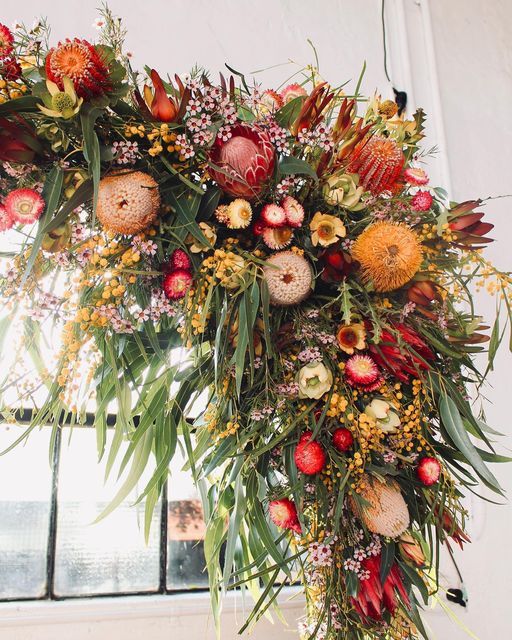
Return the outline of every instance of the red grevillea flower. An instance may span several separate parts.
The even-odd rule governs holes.
[[[67,75],[72,81],[77,95],[85,99],[104,94],[111,89],[111,82],[109,78],[109,70],[107,62],[94,46],[85,40],[76,38],[72,40],[68,39],[49,51],[46,58],[45,67],[47,78],[57,84],[60,89],[64,90],[63,77]]]
[[[162,81],[157,71],[152,69],[150,75],[154,88],[154,93],[148,85],[144,85],[144,98],[153,118],[161,122],[170,122],[176,119],[178,112],[178,108],[174,100],[168,97]]]
[[[294,502],[287,498],[276,500],[274,500],[269,503],[269,512],[270,518],[275,525],[281,528],[292,530],[299,534],[302,532],[298,517],[297,511]]]
[[[165,275],[163,282],[163,289],[167,298],[171,300],[177,300],[183,298],[192,285],[193,279],[191,274],[189,271],[182,269],[177,269]]]
[[[15,81],[21,78],[22,73],[22,69],[20,64],[13,58],[7,58],[1,62],[0,67],[0,76],[9,81]]]
[[[27,122],[18,116],[14,122],[5,118],[0,118],[0,160],[8,162],[23,163],[29,163],[33,161],[35,154],[42,151],[41,145],[37,138],[35,132]]]
[[[224,191],[236,197],[252,199],[260,194],[274,169],[275,159],[275,150],[267,134],[257,127],[244,124],[236,124],[230,130],[232,135],[230,139],[225,142],[218,136],[210,153],[211,165],[209,171],[212,177]]]
[[[362,619],[381,620],[385,609],[393,615],[398,605],[397,596],[399,596],[406,608],[410,608],[410,600],[404,585],[401,571],[396,563],[393,564],[383,585],[380,578],[381,555],[367,557],[361,562],[362,568],[369,573],[369,577],[359,582],[359,590],[357,596],[351,598],[352,604]]]
[[[369,390],[368,387],[380,381],[381,377],[380,371],[374,360],[369,355],[353,355],[345,364],[345,378],[350,385]]]
[[[402,151],[394,140],[380,135],[375,135],[362,141],[354,150],[348,171],[359,175],[361,185],[375,196],[393,188],[401,173],[405,159]]]
[[[14,37],[11,31],[6,25],[0,24],[0,60],[10,56],[12,54],[13,50]]]
[[[10,192],[4,200],[4,205],[8,216],[15,222],[22,224],[29,224],[38,220],[43,212],[46,203],[39,193],[31,189],[21,188]]]
[[[0,205],[0,232],[3,232],[13,227],[14,222],[7,212],[6,208],[2,205]]]
[[[414,329],[402,323],[392,323],[393,332],[386,329],[382,330],[379,344],[369,344],[369,349],[375,362],[382,368],[388,370],[394,377],[406,383],[411,375],[417,376],[421,370],[429,370],[428,361],[434,359],[435,355]],[[367,330],[372,328],[367,322]]]
[[[418,191],[412,199],[411,204],[414,211],[426,211],[430,209],[432,205],[433,201],[433,196],[427,191]]]
[[[315,475],[321,472],[325,466],[326,462],[326,455],[323,447],[318,442],[311,440],[312,432],[305,432],[301,437],[294,453],[294,459],[298,470],[307,475]]]

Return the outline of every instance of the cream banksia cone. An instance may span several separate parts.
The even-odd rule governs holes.
[[[160,204],[160,197],[157,183],[150,175],[139,171],[134,172],[121,172],[105,177],[100,181],[97,206],[97,218],[106,230],[128,235],[132,235],[142,232],[155,222],[158,215]]]
[[[404,533],[409,526],[410,520],[408,509],[397,482],[389,478],[383,482],[365,474],[364,479],[364,488],[359,493],[368,506],[358,504],[354,498],[350,497],[350,506],[355,515],[360,518],[370,532],[384,536],[396,538]]]

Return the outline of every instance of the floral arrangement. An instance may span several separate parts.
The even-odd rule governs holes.
[[[499,319],[501,308],[510,316],[511,275],[497,271],[481,254],[493,225],[485,221],[481,200],[451,203],[442,189],[431,187],[424,166],[422,111],[408,120],[393,101],[360,96],[360,79],[352,95],[326,83],[313,66],[298,71],[294,82],[277,90],[251,84],[233,69],[216,84],[204,70],[164,79],[153,68],[136,74],[123,50],[124,31],[121,22],[104,9],[99,44],[73,38],[49,45],[47,25],[0,27],[0,223],[4,252],[0,289],[4,302],[2,333],[11,350],[1,387],[3,419],[14,422],[18,406],[32,406],[31,423],[16,442],[41,425],[81,424],[92,406],[100,456],[115,468],[122,441],[130,443],[118,465],[125,478],[106,515],[131,492],[148,464],[154,473],[141,494],[149,523],[177,446],[184,448],[201,494],[206,525],[205,552],[214,612],[218,622],[223,591],[233,588],[248,589],[256,603],[244,630],[273,607],[284,584],[300,580],[306,596],[306,615],[300,623],[300,638],[359,640],[428,637],[418,611],[439,591],[439,548],[469,542],[461,497],[480,483],[500,494],[501,489],[486,463],[506,461],[492,448],[494,435],[476,401],[505,330]],[[471,283],[497,295],[497,318],[490,332],[472,305]],[[106,447],[108,414],[116,406],[113,442]],[[485,350],[488,368],[482,375],[472,357]],[[55,361],[44,357],[44,340],[59,347]]]

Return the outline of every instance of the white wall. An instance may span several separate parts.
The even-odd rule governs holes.
[[[439,143],[441,154],[430,175],[451,183],[454,199],[512,193],[512,39],[512,0],[387,0],[391,71],[396,84],[408,91],[411,105],[423,105],[429,114],[428,128],[431,144]],[[247,74],[292,59],[301,66],[313,60],[307,37],[315,43],[320,59],[320,72],[333,84],[358,77],[363,59],[369,65],[363,88],[370,93],[377,87],[390,98],[390,88],[383,74],[379,0],[260,0],[256,2],[248,0],[111,0],[111,9],[123,16],[129,31],[126,47],[133,52],[134,67],[147,64],[163,71],[183,73],[196,62],[216,71],[226,62]],[[499,507],[476,507],[473,534],[479,544],[469,545],[460,560],[470,598],[467,612],[458,607],[457,615],[483,640],[510,637],[509,602],[512,592],[512,555],[509,549],[512,520],[511,506]],[[191,637],[209,638],[207,616],[200,606],[192,618],[179,609],[153,618],[145,604],[129,605],[130,619],[123,621],[127,609],[118,609],[104,619],[106,608],[85,602],[81,608],[60,606],[57,615],[63,624],[53,626],[54,618],[35,618],[32,626],[23,627],[21,612],[0,610],[0,638],[12,640],[41,640],[66,638],[100,640],[124,636],[125,640],[170,638],[179,628]],[[55,39],[77,35],[92,38],[96,1],[54,0],[43,7],[52,25]],[[507,393],[511,393],[509,353],[502,352],[497,361],[488,395],[494,402],[486,408],[490,424],[506,432],[510,423]],[[494,235],[498,240],[488,251],[497,265],[510,268],[510,249],[507,242],[512,230],[511,199],[489,202],[486,216],[497,226]],[[26,0],[21,6],[3,6],[0,20],[9,25],[16,18],[29,23],[42,9],[38,0]],[[437,612],[427,614],[438,639],[460,640],[466,635]],[[293,73],[292,65],[269,70],[260,76],[266,86],[274,86]],[[278,625],[272,629],[263,625],[253,638],[283,637],[283,629]],[[496,470],[505,487],[512,493],[512,465]],[[235,624],[231,613],[225,614],[223,638],[235,637]],[[493,314],[493,302],[480,295],[482,313]],[[285,637],[296,637],[294,621],[284,632]],[[300,607],[286,610],[290,621],[299,615]],[[447,567],[447,576],[453,581],[453,572]],[[2,629],[2,620],[11,626]]]

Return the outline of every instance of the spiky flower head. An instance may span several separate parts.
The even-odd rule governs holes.
[[[362,186],[375,196],[392,189],[401,173],[404,162],[404,155],[398,145],[393,139],[378,135],[374,135],[364,140],[356,147],[350,164],[348,168],[349,172],[358,174]]]
[[[138,171],[136,172],[123,172],[105,177],[100,181],[97,206],[97,216],[99,221],[106,230],[129,235],[137,234],[148,228],[157,218],[160,205],[160,197],[156,181],[148,174]]]
[[[352,497],[350,501],[352,510],[362,521],[370,532],[392,538],[396,538],[402,535],[409,526],[410,520],[408,509],[398,484],[394,479],[387,478],[383,481],[365,474],[363,478],[360,494],[364,501],[370,504],[364,506]]]
[[[313,273],[310,265],[305,258],[291,251],[282,251],[269,257],[263,269],[263,276],[267,284],[269,291],[271,304],[283,306],[297,305],[310,295],[313,277]]]
[[[68,39],[49,51],[46,58],[45,67],[47,79],[54,82],[62,92],[64,88],[63,77],[70,78],[78,95],[85,99],[103,94],[111,89],[111,82],[109,78],[109,70],[107,62],[94,46],[85,40],[76,38],[72,40]]]
[[[351,251],[353,258],[361,265],[363,280],[373,283],[376,291],[384,292],[398,289],[412,279],[421,266],[422,258],[422,250],[420,241],[416,233],[405,224],[379,221],[370,225],[359,235],[354,244]]]

